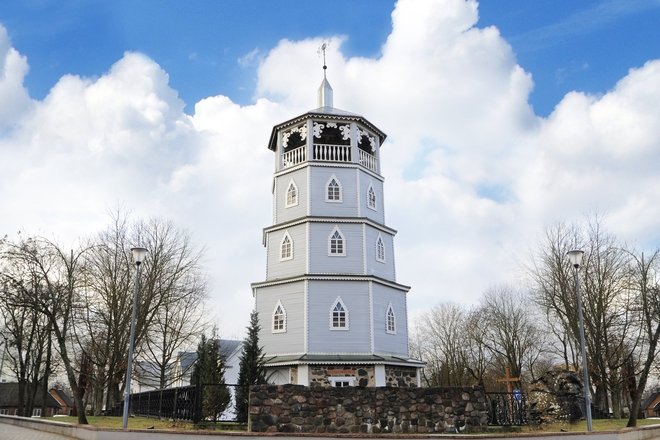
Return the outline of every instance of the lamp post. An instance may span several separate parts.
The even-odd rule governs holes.
[[[122,426],[125,431],[127,429],[128,419],[129,405],[131,382],[134,345],[137,307],[137,299],[139,294],[140,284],[140,275],[141,263],[143,262],[147,252],[147,249],[140,247],[135,247],[131,249],[134,262],[137,270],[136,275],[134,292],[132,304],[132,309],[129,344],[127,368],[126,377],[124,397],[123,416]]]
[[[587,429],[590,433],[592,430],[592,422],[589,377],[587,363],[585,337],[583,315],[583,311],[580,291],[579,288],[579,269],[582,263],[584,251],[580,250],[570,250],[567,254],[571,263],[575,270],[575,289],[577,298],[577,302],[579,326],[583,375],[583,386],[587,424]]]

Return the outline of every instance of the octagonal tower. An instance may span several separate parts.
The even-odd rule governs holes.
[[[261,325],[260,341],[264,347],[270,379],[274,383],[334,386],[419,386],[421,363],[409,357],[406,295],[410,288],[396,282],[394,247],[395,230],[385,225],[383,179],[380,170],[380,149],[387,135],[362,116],[334,108],[331,87],[326,78],[324,65],[324,77],[318,92],[318,108],[273,127],[268,147],[276,154],[273,188],[273,224],[263,230],[263,240],[267,251],[266,280],[251,284]]]

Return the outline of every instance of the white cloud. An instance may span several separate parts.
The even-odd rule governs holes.
[[[29,110],[31,103],[27,90],[23,86],[23,81],[28,71],[28,65],[26,59],[22,56],[11,46],[11,42],[5,28],[0,25],[0,104],[0,132],[11,126],[19,121],[25,112]]]
[[[443,300],[474,302],[490,284],[519,280],[522,263],[546,226],[558,220],[572,221],[596,209],[608,212],[610,228],[630,241],[659,246],[660,152],[660,61],[652,61],[631,71],[611,90],[595,97],[576,91],[567,95],[548,118],[536,117],[528,102],[533,78],[518,65],[511,48],[494,27],[478,28],[477,2],[460,0],[399,1],[392,16],[393,28],[378,58],[348,57],[341,51],[345,36],[331,37],[327,59],[329,79],[335,90],[335,106],[364,115],[390,135],[383,148],[387,224],[400,231],[395,241],[398,282],[414,286],[409,298],[410,313]],[[189,116],[162,68],[144,55],[128,53],[99,78],[62,77],[43,101],[30,102],[22,84],[28,62],[12,48],[3,29],[0,38],[1,96],[19,96],[17,101],[0,100],[0,124],[11,125],[0,134],[0,235],[19,229],[67,238],[94,231],[106,222],[105,211],[119,203],[142,216],[166,216],[191,231],[195,240],[206,247],[213,300],[224,336],[240,336],[253,303],[249,284],[265,277],[265,251],[261,244],[261,229],[272,222],[271,190],[274,155],[266,148],[272,126],[316,107],[316,91],[321,79],[320,37],[299,41],[282,40],[264,56],[259,67],[255,104],[240,106],[224,96],[212,96],[198,102]]]

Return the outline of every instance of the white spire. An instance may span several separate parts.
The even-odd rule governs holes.
[[[325,58],[327,44],[323,43],[320,49],[323,53],[323,69],[324,77],[322,82],[318,90],[318,107],[328,107],[333,108],[333,90],[328,81],[326,75],[327,68]]]

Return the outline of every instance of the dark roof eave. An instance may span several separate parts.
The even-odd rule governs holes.
[[[269,139],[268,148],[272,151],[276,151],[277,143],[277,132],[283,128],[290,126],[313,117],[329,119],[341,119],[351,121],[360,122],[376,133],[380,139],[379,143],[381,146],[387,135],[365,118],[359,115],[341,111],[337,112],[337,113],[318,111],[324,109],[323,108],[310,111],[296,117],[274,126]]]

